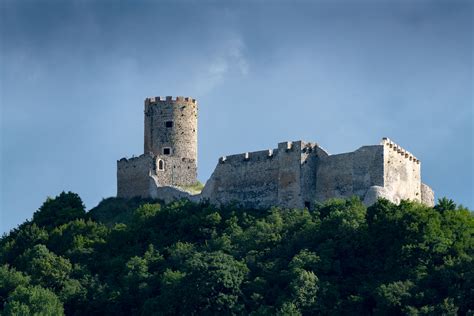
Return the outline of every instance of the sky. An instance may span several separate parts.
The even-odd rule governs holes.
[[[143,153],[143,100],[149,96],[191,96],[199,102],[199,178],[203,183],[209,178],[220,156],[277,147],[278,142],[296,140],[315,141],[332,154],[352,151],[364,145],[376,144],[384,137],[389,137],[421,160],[423,181],[433,188],[437,198],[445,196],[474,209],[473,3],[469,1],[403,0],[257,1],[50,1],[0,0],[0,71],[1,137],[0,232],[6,232],[30,218],[46,199],[67,190],[78,193],[89,210],[103,199],[116,195],[116,160]]]

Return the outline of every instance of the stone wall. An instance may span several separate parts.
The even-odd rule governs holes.
[[[145,197],[149,197],[150,179],[150,172],[153,168],[154,162],[154,158],[152,154],[145,154],[138,157],[131,158],[129,159],[123,158],[117,161],[117,197],[126,198],[131,198],[136,196]]]
[[[317,179],[317,170],[320,163],[320,160],[328,156],[327,152],[315,143],[303,143],[301,151],[301,177],[300,181],[301,191],[301,201],[302,205],[308,207],[312,207],[316,201]]]
[[[301,196],[301,151],[302,141],[297,142],[286,142],[278,144],[278,189],[278,205],[285,207],[293,207],[302,208],[303,204]]]
[[[315,144],[296,141],[279,143],[277,149],[254,152],[222,157],[202,192],[202,198],[209,199],[211,203],[220,204],[238,203],[244,206],[258,208],[276,206],[299,208],[307,206],[315,201],[316,185],[316,171],[319,160],[323,157],[327,157],[327,153]]]
[[[421,202],[426,205],[429,206],[433,207],[435,204],[434,191],[427,185],[423,183],[421,183]]]
[[[150,197],[156,199],[162,200],[166,203],[170,203],[174,201],[185,199],[192,200],[190,201],[198,202],[199,200],[197,197],[192,195],[188,192],[182,189],[183,188],[168,186],[164,187],[158,186],[155,182],[155,186],[151,186],[150,193]],[[152,179],[156,180],[155,176],[151,176]]]
[[[392,194],[392,202],[398,203],[403,199],[407,199],[415,201],[421,201],[421,163],[414,155],[388,139],[383,139],[382,144],[384,148],[384,187]]]
[[[171,186],[186,186],[195,184],[197,180],[197,170],[195,161],[193,159],[161,155],[157,155],[159,156],[154,157],[153,172],[160,186],[168,185]],[[163,162],[163,167],[161,171],[159,165],[161,159]]]
[[[363,200],[368,190],[372,186],[384,186],[383,177],[384,173],[383,166],[383,146],[379,145],[373,146],[364,146],[353,152],[327,156],[321,159],[318,168],[316,177],[317,181],[316,196],[316,201],[324,201],[331,198],[346,198],[354,195],[358,196]]]
[[[278,179],[279,171],[278,167],[279,151],[275,149],[228,156],[220,158],[216,167],[210,178],[206,183],[201,195],[202,199],[209,199],[212,204],[222,204],[237,203],[247,207],[269,207],[278,204]]]

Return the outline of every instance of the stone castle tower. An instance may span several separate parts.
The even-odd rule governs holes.
[[[166,96],[166,98],[152,97],[145,99],[144,122],[144,154],[130,159],[123,158],[117,162],[117,178],[118,182],[117,191],[117,196],[129,198],[136,196],[147,197],[154,194],[154,190],[159,187],[184,187],[195,184],[197,180],[197,116],[198,106],[196,100],[191,98]]]
[[[152,97],[145,100],[144,138],[144,153],[152,153],[156,156],[161,156],[163,160],[167,160],[172,157],[189,159],[193,161],[195,167],[197,164],[197,104],[195,99],[179,97],[173,100],[172,97],[167,97],[163,100],[158,97]]]

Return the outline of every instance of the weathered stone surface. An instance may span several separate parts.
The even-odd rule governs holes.
[[[421,201],[421,169],[419,160],[400,146],[387,139],[382,141],[382,145],[384,146],[384,186],[391,192],[394,203],[399,203],[401,199],[417,201]]]
[[[215,169],[200,195],[192,195],[182,187],[196,183],[197,165],[197,104],[194,99],[178,97],[176,99],[155,97],[145,99],[145,154],[128,160],[124,158],[117,162],[118,197],[130,197],[137,196],[158,198],[168,201],[185,198],[197,201],[205,199],[214,204],[226,204],[235,203],[246,207],[261,208],[276,206],[295,208],[310,207],[316,202],[322,202],[331,198],[345,198],[357,195],[367,206],[373,204],[379,198],[385,198],[398,204],[402,199],[417,201],[430,205],[434,205],[434,192],[426,185],[421,183],[421,162],[409,152],[385,137],[379,145],[363,146],[353,152],[331,155],[316,144],[299,141],[279,143],[275,149],[244,153],[220,158]]]
[[[393,198],[391,192],[389,192],[387,188],[380,186],[371,186],[367,191],[367,192],[363,200],[363,203],[368,206],[369,206],[375,203],[379,198],[383,198],[393,202]]]
[[[421,183],[421,201],[422,203],[432,207],[435,205],[435,200],[434,191],[427,185],[423,183]]]
[[[150,195],[150,190],[156,192],[155,188],[169,186],[188,186],[197,183],[197,103],[195,99],[182,97],[170,98],[152,97],[145,99],[144,154],[136,158],[127,159],[123,158],[117,162],[117,196],[128,198],[136,196],[146,197]],[[149,181],[152,176],[154,181]]]

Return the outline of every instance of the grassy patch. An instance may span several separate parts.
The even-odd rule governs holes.
[[[196,183],[190,185],[182,186],[182,188],[192,193],[193,194],[197,194],[201,193],[202,189],[204,188],[204,184],[200,183],[202,182],[197,181]]]

